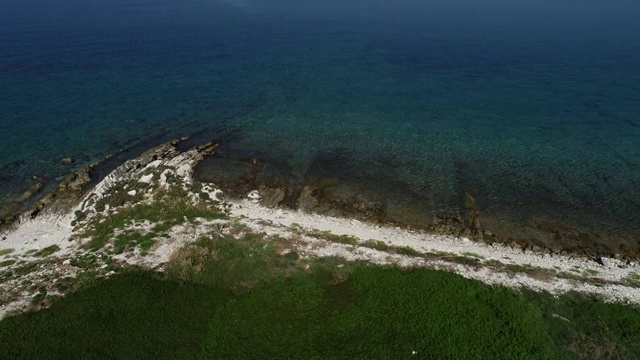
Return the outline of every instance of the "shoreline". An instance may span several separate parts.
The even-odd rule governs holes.
[[[175,142],[156,147],[121,165],[81,196],[77,192],[68,197],[58,196],[34,216],[32,211],[23,214],[13,227],[0,233],[1,288],[4,297],[0,301],[0,319],[10,313],[46,307],[49,303],[33,301],[42,287],[46,294],[63,297],[65,291],[57,291],[53,283],[63,277],[80,277],[90,270],[96,272],[98,277],[108,277],[124,266],[133,265],[161,271],[179,249],[210,231],[228,232],[236,225],[248,231],[266,234],[278,240],[303,257],[316,258],[338,256],[349,260],[404,267],[422,267],[450,272],[491,285],[530,289],[558,294],[575,291],[600,297],[605,301],[640,304],[640,268],[635,261],[599,257],[597,261],[577,254],[571,255],[551,254],[513,248],[499,243],[488,244],[460,236],[437,235],[422,231],[370,223],[351,218],[328,216],[301,211],[260,206],[265,194],[255,189],[245,194],[245,199],[223,200],[223,191],[211,184],[202,184],[194,191],[193,172],[199,162],[217,149],[217,144],[210,143],[184,151],[177,150]],[[101,247],[87,247],[94,242],[89,231],[108,219],[134,209],[139,204],[153,205],[157,194],[177,187],[187,192],[182,201],[224,209],[225,220],[197,218],[196,222],[184,222],[173,225],[146,250],[134,244],[119,252],[115,250],[114,238],[132,231],[150,235],[156,223],[145,220],[131,223],[115,230]],[[95,267],[83,267],[81,259],[90,258],[96,263]],[[25,274],[14,276],[21,273],[26,266],[31,268]],[[64,210],[61,204],[72,205]],[[30,286],[21,285],[28,279]]]
[[[326,169],[328,173],[312,169],[304,176],[288,174],[281,164],[269,160],[243,156],[237,159],[233,154],[227,153],[221,156],[209,157],[194,167],[194,181],[214,183],[230,197],[241,198],[251,191],[257,189],[264,195],[261,201],[266,207],[299,210],[332,216],[345,217],[393,227],[398,226],[411,230],[424,230],[432,234],[466,237],[489,244],[500,243],[519,250],[566,255],[577,255],[594,258],[609,257],[621,260],[640,261],[640,243],[635,232],[618,230],[594,223],[589,225],[575,223],[543,214],[531,214],[530,218],[515,220],[506,215],[495,214],[477,204],[471,207],[462,205],[439,208],[422,205],[419,196],[406,189],[388,191],[387,185],[382,185],[349,178],[336,177],[334,169]],[[139,144],[129,148],[123,148],[99,161],[73,169],[68,176],[56,184],[37,182],[3,210],[11,209],[0,217],[0,234],[29,212],[34,216],[42,209],[56,207],[58,213],[64,212],[113,171],[128,161],[144,156],[148,151],[169,144],[182,152],[206,142],[209,138],[203,133],[197,133],[149,148]],[[214,169],[222,170],[212,179],[206,168],[212,165]],[[398,202],[398,196],[405,198]],[[462,197],[474,195],[466,193]]]

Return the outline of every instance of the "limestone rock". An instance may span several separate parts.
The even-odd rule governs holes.
[[[261,187],[258,193],[262,194],[262,200],[261,204],[266,207],[271,208],[277,207],[280,202],[284,199],[286,194],[284,190],[280,188],[271,188]]]
[[[262,199],[262,195],[256,190],[252,190],[247,194],[247,198],[249,198],[252,202],[256,203],[260,201]]]
[[[219,147],[220,145],[211,141],[210,141],[206,143],[198,146],[196,148],[198,152],[203,154],[204,155],[210,155],[214,153]]]
[[[28,189],[24,192],[21,195],[18,200],[18,202],[23,202],[27,200],[40,191],[42,187],[43,186],[41,182],[37,182],[37,183],[33,185]]]
[[[312,188],[306,185],[302,190],[298,198],[297,203],[297,207],[304,212],[312,212],[314,208],[318,205],[318,200],[314,197]]]

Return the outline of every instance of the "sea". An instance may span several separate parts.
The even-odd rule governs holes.
[[[640,4],[634,0],[59,0],[0,0],[0,208],[8,209],[24,191],[40,181],[48,190],[75,169],[127,149],[145,149],[181,136],[196,136],[221,142],[221,156],[266,159],[283,164],[290,176],[303,178],[316,163],[338,164],[343,180],[371,184],[376,191],[415,203],[429,220],[441,211],[464,212],[467,193],[473,197],[481,217],[494,232],[534,237],[542,231],[560,238],[570,233],[574,241],[593,238],[612,247],[640,247]],[[68,157],[74,160],[71,166],[60,161]]]

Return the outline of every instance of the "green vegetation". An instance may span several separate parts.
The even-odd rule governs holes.
[[[635,272],[630,272],[628,277],[623,280],[628,284],[633,286],[640,287],[640,274],[639,274]]]
[[[586,269],[583,274],[585,276],[597,276],[599,273],[599,271],[592,269]]]
[[[111,358],[187,359],[238,358],[326,358],[343,359],[362,358],[393,359],[410,357],[432,359],[523,359],[640,358],[640,308],[609,304],[577,294],[555,297],[547,294],[493,287],[449,273],[420,269],[405,270],[347,262],[336,257],[307,260],[287,249],[287,239],[241,231],[235,237],[214,231],[174,255],[164,275],[135,269],[98,282],[96,269],[109,258],[93,252],[74,258],[72,263],[89,270],[74,278],[59,279],[54,286],[58,291],[80,288],[78,292],[61,299],[40,289],[31,301],[56,303],[53,307],[42,311],[8,318],[0,322],[0,358],[96,359]]]
[[[152,204],[142,203],[119,209],[118,213],[103,217],[98,217],[89,227],[89,229],[82,236],[91,238],[86,247],[93,250],[101,249],[110,239],[116,239],[113,252],[118,253],[131,246],[139,245],[144,253],[153,245],[155,235],[164,233],[173,227],[186,221],[194,223],[198,217],[209,220],[227,218],[226,213],[218,207],[216,202],[202,201],[194,203],[184,200],[188,193],[180,189],[170,189],[172,190],[159,189],[155,195],[155,200]],[[122,230],[135,223],[142,223],[146,221],[154,224],[149,233],[143,234],[135,231],[123,234],[116,235],[118,230]]]
[[[484,259],[484,256],[478,254],[473,252],[464,252],[463,255],[468,257],[472,257],[478,259]]]
[[[142,183],[136,180],[122,181],[114,185],[105,193],[103,197],[96,201],[94,206],[97,212],[101,212],[105,211],[107,205],[111,208],[119,207],[128,203],[133,204],[137,203],[143,200],[144,190],[150,187],[150,184]],[[83,221],[87,215],[81,212],[76,212],[76,221]],[[127,193],[133,189],[137,192],[132,196]]]
[[[0,322],[0,358],[5,359],[192,359],[196,356],[207,333],[208,322],[222,302],[229,298],[224,290],[189,284],[182,284],[172,281],[160,281],[154,274],[133,272],[100,282],[99,286],[90,287],[59,301],[53,308],[33,313],[8,318]]]
[[[421,253],[414,249],[408,246],[401,246],[396,248],[396,251],[398,254],[410,256],[419,256],[422,254]]]
[[[361,245],[367,247],[380,251],[388,251],[389,247],[384,241],[368,240]]]
[[[122,253],[126,248],[132,248],[139,245],[142,255],[146,255],[155,242],[155,239],[158,234],[153,231],[151,231],[143,235],[141,232],[128,230],[123,233],[118,235],[115,239],[113,247],[113,253],[118,254]]]
[[[38,257],[46,257],[60,250],[59,246],[54,244],[50,246],[46,247],[41,250],[34,253],[33,256]]]
[[[38,266],[38,262],[27,262],[29,263],[19,264],[17,265],[21,265],[14,269],[14,275],[18,276],[22,276],[30,273],[35,270]]]
[[[228,288],[237,293],[243,293],[258,285],[267,283],[269,279],[281,275],[285,275],[296,271],[301,263],[298,254],[289,252],[282,255],[283,249],[279,243],[287,240],[280,238],[272,238],[270,242],[262,242],[265,238],[265,234],[246,233],[236,238],[230,235],[223,236],[213,231],[209,236],[203,236],[195,243],[180,250],[173,255],[172,260],[167,268],[169,278],[211,286]]]
[[[97,256],[93,253],[87,253],[85,254],[80,254],[70,260],[70,265],[78,267],[82,269],[89,269],[96,268],[100,264]]]
[[[485,260],[484,264],[491,267],[504,267],[504,264],[498,260],[492,259],[490,259],[486,261]]]
[[[32,304],[36,304],[39,303],[44,300],[47,295],[47,291],[44,287],[40,287],[38,290],[37,294],[32,297],[31,302]]]
[[[13,251],[14,253],[14,249],[9,248],[7,249],[0,249],[0,256],[4,256],[12,253]]]
[[[0,267],[4,267],[12,265],[16,263],[18,261],[14,259],[8,259],[10,260],[6,260],[0,261]]]
[[[360,239],[354,236],[342,234],[340,235],[335,234],[328,230],[320,231],[314,230],[307,234],[320,239],[328,240],[328,241],[340,243],[354,246],[359,245]]]

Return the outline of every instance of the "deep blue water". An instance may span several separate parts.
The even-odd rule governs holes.
[[[319,154],[336,154],[371,178],[403,185],[431,210],[461,207],[465,191],[475,196],[484,213],[526,223],[532,219],[546,217],[640,234],[640,20],[640,2],[629,0],[457,0],[355,1],[313,0],[185,0],[88,0],[0,0],[0,205],[7,203],[39,178],[51,183],[70,171],[59,160],[70,155],[78,167],[135,144],[160,142],[202,131],[231,141],[226,145],[229,152],[248,152],[260,157],[285,159],[295,173],[302,173]]]

